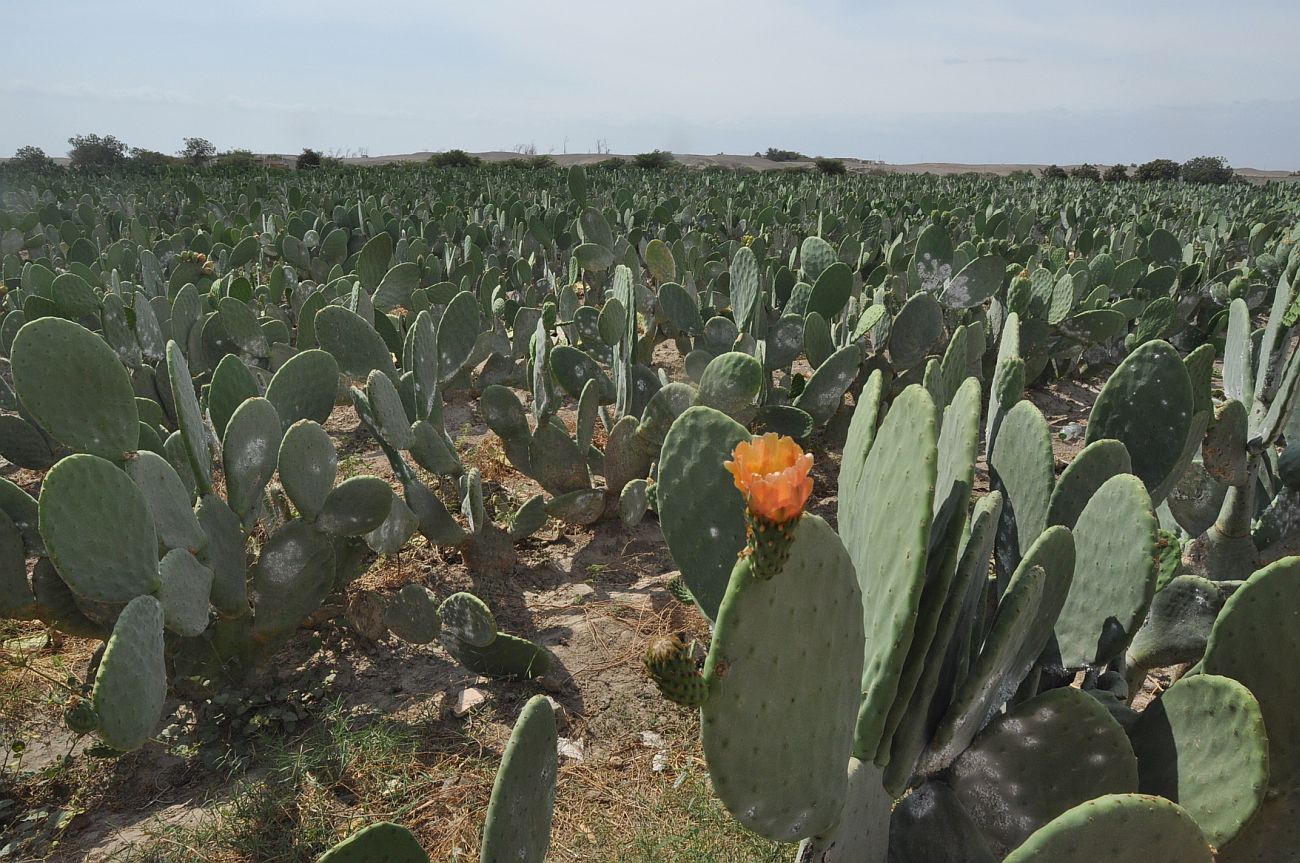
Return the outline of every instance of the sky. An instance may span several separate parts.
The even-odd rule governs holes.
[[[594,152],[599,140],[613,152],[750,153],[772,147],[893,162],[1113,164],[1220,154],[1239,167],[1300,170],[1300,3],[1295,0],[1093,2],[806,0],[665,0],[631,3],[618,0],[455,0],[226,2],[219,4],[133,0],[0,0],[4,34],[0,63],[0,155],[30,143],[62,156],[73,133],[113,134],[130,145],[174,153],[184,136],[205,136],[219,148],[295,154],[303,148],[378,155],[458,148],[479,152],[533,146],[541,153]]]

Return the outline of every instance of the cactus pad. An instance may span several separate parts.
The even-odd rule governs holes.
[[[658,473],[658,510],[666,542],[702,612],[711,619],[716,616],[735,558],[745,544],[744,502],[724,464],[739,442],[750,438],[744,427],[720,412],[700,405],[688,409],[675,420],[664,442]]]
[[[163,607],[165,627],[180,635],[193,637],[199,635],[206,629],[209,619],[209,598],[213,582],[213,572],[204,566],[188,551],[179,548],[169,551],[159,563],[160,584],[156,596]]]
[[[138,749],[149,739],[161,716],[167,690],[163,632],[164,610],[153,596],[137,596],[129,602],[119,616],[108,641],[95,678],[92,700],[93,706],[100,719],[99,734],[109,747],[124,752]]]
[[[1212,863],[1213,857],[1207,842],[1194,820],[1179,806],[1162,798],[1138,794],[1111,794],[1080,804],[1059,816],[1038,830],[1006,858],[1004,863]]]
[[[300,352],[289,358],[276,372],[267,386],[265,396],[275,408],[286,430],[298,421],[305,419],[325,423],[334,407],[338,391],[339,365],[330,353],[317,349]]]
[[[1138,759],[1139,790],[1175,801],[1188,811],[1214,846],[1222,847],[1242,829],[1263,802],[1268,786],[1268,739],[1257,701],[1246,687],[1232,679],[1206,673],[1180,679],[1144,711],[1129,733]]]
[[[1131,458],[1133,471],[1150,492],[1160,487],[1175,469],[1183,452],[1191,423],[1194,396],[1187,368],[1175,349],[1166,342],[1157,340],[1143,343],[1117,367],[1098,395],[1090,414],[1085,438],[1088,443],[1107,438],[1118,440],[1124,444]]]
[[[827,832],[805,840],[800,847],[797,863],[831,863],[842,860],[850,860],[856,863],[886,863],[889,849],[892,798],[882,786],[880,770],[873,764],[850,757],[848,769],[847,799],[837,825]]]
[[[439,637],[441,625],[437,602],[433,593],[421,585],[407,584],[388,601],[384,611],[384,623],[393,634],[404,641],[415,644],[425,644],[433,642]]]
[[[334,485],[337,471],[337,454],[332,440],[320,425],[311,420],[301,420],[290,427],[281,441],[278,458],[278,468],[280,481],[290,499],[304,517],[315,519],[320,513]]]
[[[125,602],[141,594],[152,593],[158,586],[158,540],[146,498],[125,473],[99,456],[79,454],[65,458],[46,474],[40,498],[40,530],[50,557],[61,576],[78,595],[91,600],[114,603]]]
[[[487,605],[473,594],[462,592],[449,596],[441,605],[438,610],[443,635],[453,639],[462,644],[474,647],[486,647],[496,638],[498,633],[496,621]]]
[[[226,483],[226,496],[231,509],[247,523],[251,523],[260,505],[263,490],[275,472],[278,453],[283,435],[280,418],[271,403],[266,398],[249,398],[235,410],[228,423],[222,443],[222,460]]]
[[[702,741],[715,791],[734,816],[747,828],[775,841],[794,841],[832,829],[844,804],[847,785],[846,768],[853,742],[853,720],[860,698],[858,669],[862,639],[861,598],[851,560],[836,535],[821,518],[805,514],[798,525],[788,565],[777,577],[764,582],[754,579],[747,560],[737,562],[719,613],[704,673],[711,691],[702,709]],[[807,722],[810,715],[820,717],[817,723]]]
[[[318,529],[342,536],[358,536],[371,532],[382,524],[387,516],[393,501],[392,491],[387,482],[377,476],[364,475],[349,478],[330,491],[325,500],[316,522]]]
[[[185,548],[196,554],[206,545],[207,539],[194,514],[190,493],[169,461],[155,453],[142,451],[127,459],[125,467],[127,474],[143,494],[154,523],[159,541],[168,549]]]
[[[1300,557],[1287,557],[1256,571],[1226,602],[1215,623],[1206,648],[1201,672],[1234,678],[1246,686],[1259,702],[1269,740],[1270,785],[1285,791],[1300,786],[1300,692],[1294,684],[1294,671],[1300,664],[1300,626],[1295,625],[1300,602]]]
[[[558,765],[558,740],[554,711],[545,696],[534,696],[523,708],[506,747],[494,782],[485,820],[480,863],[542,863],[549,849]]]
[[[1114,476],[1123,473],[1131,473],[1131,464],[1127,451],[1121,442],[1109,439],[1100,439],[1085,446],[1062,472],[1052,492],[1049,504],[1047,524],[1072,528],[1088,502],[1104,483]]]
[[[330,848],[319,859],[318,863],[428,863],[429,859],[409,830],[391,822],[379,822],[364,827]]]
[[[53,437],[70,448],[118,462],[138,447],[139,418],[130,377],[113,350],[97,335],[70,321],[47,316],[25,324],[16,336],[10,353],[15,390],[28,413]]]
[[[1087,693],[1067,687],[1050,691],[1022,703],[994,719],[953,764],[948,779],[957,797],[978,825],[994,852],[1001,856],[1022,843],[1034,831],[1077,804],[1105,794],[1133,792],[1138,788],[1138,764],[1123,730],[1098,701]]]

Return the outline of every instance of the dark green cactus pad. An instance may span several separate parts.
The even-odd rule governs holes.
[[[919,366],[944,333],[943,308],[931,293],[918,293],[909,298],[892,323],[889,336],[888,350],[891,363],[898,371]]]
[[[895,733],[902,726],[926,665],[941,662],[948,642],[935,643],[935,639],[957,575],[963,537],[967,526],[966,514],[973,480],[981,405],[981,389],[977,380],[970,378],[946,411],[939,439],[934,521],[932,526],[926,576],[911,644],[875,758],[877,764],[883,766],[888,763]]]
[[[415,644],[428,644],[438,639],[441,629],[439,609],[435,595],[425,587],[415,584],[407,584],[387,601],[384,611],[384,622],[389,630],[401,640]]]
[[[1212,343],[1206,343],[1193,350],[1184,358],[1193,392],[1194,412],[1212,411],[1214,407],[1212,397],[1212,381],[1216,356],[1216,352]]]
[[[36,617],[62,632],[87,638],[104,639],[108,637],[109,631],[104,625],[88,618],[81,609],[81,604],[47,558],[38,558],[32,570],[31,583],[31,592],[35,599]]]
[[[698,406],[687,409],[672,425],[662,448],[657,487],[660,521],[668,547],[702,612],[712,620],[716,615],[737,555],[745,544],[744,501],[723,463],[730,459],[737,444],[750,438],[748,432],[731,418],[711,408]]]
[[[1042,646],[1034,647],[1030,641],[1038,628],[1048,577],[1043,567],[1021,567],[1011,579],[1002,597],[982,648],[972,664],[968,675],[957,690],[952,702],[918,763],[918,772],[930,777],[945,768],[963,752],[990,717],[1013,693],[1029,669]]]
[[[280,444],[277,463],[280,481],[290,499],[305,518],[314,519],[318,517],[334,485],[337,473],[337,454],[332,440],[320,425],[311,420],[300,420],[287,430]]]
[[[99,733],[105,744],[118,751],[127,752],[140,748],[149,738],[160,719],[167,690],[163,630],[164,613],[159,601],[151,596],[137,596],[129,602],[118,617],[104,651],[95,679],[92,700],[93,706],[100,719]]]
[[[1074,528],[1076,563],[1070,592],[1054,628],[1062,665],[1075,669],[1101,666],[1123,652],[1144,618],[1155,593],[1157,523],[1145,488],[1132,474],[1121,474],[1107,481],[1086,505]]]
[[[224,437],[227,425],[232,415],[245,400],[262,396],[256,379],[246,365],[236,355],[230,354],[222,358],[213,373],[211,383],[208,389],[207,403],[208,411],[218,438]]]
[[[755,435],[771,432],[792,438],[802,445],[806,446],[815,429],[815,422],[812,416],[803,410],[789,405],[772,404],[761,407],[756,414],[754,422]]]
[[[397,378],[396,368],[388,346],[378,332],[359,315],[341,306],[328,304],[315,315],[314,324],[317,343],[335,359],[341,373],[349,377],[363,380],[374,370],[378,370],[392,378]]]
[[[521,712],[502,756],[502,761],[494,782],[485,820],[480,863],[542,863],[548,853],[558,768],[558,738],[554,712],[546,697],[538,695],[530,699]]]
[[[529,442],[528,461],[532,477],[548,494],[559,495],[591,488],[591,478],[585,454],[579,451],[576,444],[562,428],[548,422],[538,426]]]
[[[886,863],[889,848],[891,811],[894,799],[883,789],[879,767],[855,758],[849,759],[846,803],[837,824],[827,832],[807,839],[801,844],[797,860],[801,863],[833,863],[840,860],[851,860],[857,863]]]
[[[1022,703],[993,719],[953,765],[947,779],[998,857],[1005,855],[1045,824],[1076,805],[1105,794],[1133,792],[1138,789],[1138,764],[1124,731],[1097,700],[1083,691],[1067,687],[1050,691]]]
[[[1127,451],[1122,443],[1116,440],[1102,439],[1087,445],[1076,455],[1057,480],[1049,502],[1047,524],[1073,528],[1084,508],[1105,482],[1115,475],[1131,472],[1131,464]]]
[[[674,421],[689,408],[694,405],[697,393],[694,387],[682,382],[672,382],[663,387],[652,396],[642,413],[641,422],[638,428],[638,434],[649,443],[661,447]]]
[[[544,494],[537,494],[525,501],[511,517],[509,525],[509,534],[512,540],[517,541],[532,535],[546,523],[547,517]]]
[[[63,459],[45,476],[40,499],[40,530],[49,555],[60,575],[79,596],[100,602],[123,603],[138,595],[152,593],[158,586],[158,538],[145,496],[123,471],[98,456],[79,454]]]
[[[1207,841],[1194,820],[1179,806],[1162,798],[1138,794],[1112,794],[1082,803],[1059,816],[1038,830],[1006,858],[1004,863],[1213,863],[1213,857]]]
[[[1208,411],[1193,414],[1182,452],[1173,469],[1163,483],[1150,492],[1153,504],[1158,506],[1168,498],[1193,466],[1204,473],[1204,466],[1195,462],[1213,415]]]
[[[901,800],[893,810],[889,826],[889,863],[994,863],[998,859],[989,848],[985,839],[950,787],[936,780],[925,783]]]
[[[318,607],[335,583],[335,548],[326,536],[301,519],[294,519],[283,526],[263,544],[260,556],[251,574],[250,581],[254,608],[253,637],[261,643],[272,642],[279,636],[294,629],[313,611]]]
[[[371,373],[367,380],[365,390],[371,409],[378,437],[390,447],[399,450],[411,449],[415,441],[410,419],[407,414],[396,386],[390,378],[377,371]]]
[[[128,458],[125,465],[126,473],[143,494],[154,523],[159,541],[168,549],[184,548],[196,554],[206,545],[207,539],[195,516],[190,493],[173,467],[165,458],[153,452],[141,451]]]
[[[1254,817],[1235,839],[1220,850],[1216,858],[1219,863],[1294,863],[1294,849],[1300,848],[1300,790],[1293,790],[1288,793],[1266,799]]]
[[[618,510],[620,519],[626,527],[633,528],[639,525],[649,509],[649,482],[645,479],[634,479],[624,485],[618,497]]]
[[[392,490],[384,479],[370,475],[350,477],[330,491],[326,498],[316,521],[317,528],[328,533],[350,537],[361,536],[378,528],[383,523],[389,512],[393,498]]]
[[[862,351],[855,343],[839,349],[817,368],[794,402],[794,406],[808,413],[816,425],[822,425],[830,421],[838,410],[845,394],[856,379],[862,362]]]
[[[222,459],[226,485],[226,498],[232,509],[248,525],[255,516],[260,504],[263,490],[275,472],[283,431],[280,418],[269,400],[260,397],[248,399],[236,409],[229,422],[222,442]]]
[[[949,589],[922,673],[914,688],[903,720],[898,726],[893,737],[885,778],[886,787],[893,791],[904,788],[913,775],[917,761],[939,720],[949,707],[954,688],[960,682],[957,657],[968,657],[975,608],[987,579],[1002,497],[997,491],[978,498],[969,522],[969,532],[961,549],[955,577]]]
[[[612,404],[615,400],[615,387],[609,377],[595,360],[583,350],[567,345],[557,345],[551,350],[549,364],[555,380],[570,396],[579,397],[588,381],[596,381],[601,404]]]
[[[184,450],[201,494],[207,494],[212,490],[211,477],[211,452],[201,410],[185,356],[174,340],[167,344],[167,377],[173,394],[179,433],[184,444]]]
[[[1262,804],[1268,787],[1268,738],[1257,701],[1247,688],[1233,679],[1209,674],[1200,674],[1179,680],[1146,709],[1129,732],[1138,761],[1140,792],[1168,798],[1182,806],[1196,821],[1212,844],[1221,848],[1238,834]]]
[[[418,519],[402,499],[393,493],[388,514],[379,526],[365,535],[366,544],[374,551],[380,554],[391,555],[398,553],[418,528]]]
[[[112,349],[99,336],[72,322],[48,316],[25,324],[14,339],[11,355],[14,386],[25,409],[46,432],[69,448],[119,462],[138,447],[139,418],[130,377]]]
[[[1002,491],[1004,500],[997,547],[1000,579],[1004,579],[1047,525],[1048,512],[1055,481],[1054,460],[1049,427],[1040,410],[1028,400],[1022,400],[1007,412],[1000,426],[989,460],[992,487]]]
[[[245,536],[239,519],[222,498],[213,493],[203,498],[194,513],[208,541],[199,556],[200,561],[214,572],[211,594],[212,603],[223,615],[238,616],[247,612],[247,559],[245,551]]]
[[[806,308],[806,313],[817,313],[827,320],[831,320],[843,310],[853,292],[853,273],[847,264],[837,261],[822,271],[815,280]]]
[[[679,634],[655,638],[648,647],[644,660],[646,671],[662,695],[671,702],[686,707],[700,707],[708,698],[708,687],[692,654],[692,644]]]
[[[0,455],[15,466],[35,470],[44,470],[53,464],[57,459],[50,440],[34,425],[16,415],[4,414],[0,416]]]
[[[923,387],[910,386],[899,395],[884,418],[867,455],[857,485],[846,489],[841,481],[839,530],[853,562],[863,597],[865,643],[861,690],[863,696],[858,718],[854,755],[872,760],[880,746],[890,708],[894,701],[912,639],[924,584],[937,469],[937,418],[934,403]],[[858,452],[859,443],[845,444]]]
[[[1085,439],[1088,443],[1105,438],[1118,440],[1124,444],[1131,458],[1133,470],[1150,492],[1160,487],[1174,470],[1180,459],[1192,420],[1194,396],[1187,368],[1175,349],[1166,342],[1156,340],[1142,344],[1118,366],[1098,395],[1090,415]]]
[[[411,479],[403,482],[404,491],[407,504],[418,519],[420,532],[434,544],[453,546],[458,545],[466,539],[467,534],[451,515],[442,502],[427,486],[417,480]]]
[[[10,480],[0,477],[0,510],[4,511],[18,528],[22,536],[25,549],[29,555],[41,555],[45,554],[44,543],[39,531],[39,503],[29,494]]]
[[[156,596],[163,607],[165,627],[178,635],[194,637],[203,633],[209,623],[209,599],[213,582],[213,573],[188,551],[178,548],[170,551],[164,556],[159,565],[160,584]]]
[[[501,631],[487,647],[477,647],[458,642],[444,631],[440,638],[450,654],[470,671],[483,676],[508,680],[528,680],[545,675],[550,668],[550,655],[542,648],[525,639]]]
[[[480,330],[480,310],[477,298],[470,291],[461,291],[454,296],[448,304],[437,326],[437,345],[440,379],[445,382],[455,376],[472,356]]]
[[[1165,667],[1182,663],[1199,661],[1203,655],[1212,627],[1224,603],[1223,595],[1216,583],[1196,575],[1182,575],[1174,578],[1155,594],[1145,621],[1129,646],[1127,656],[1129,666],[1141,669]]]
[[[404,827],[388,822],[379,822],[362,828],[333,846],[320,857],[318,863],[429,863],[429,858],[412,834]]]
[[[774,841],[794,841],[826,832],[834,826],[846,800],[848,759],[853,746],[854,718],[860,699],[859,668],[862,637],[861,597],[850,557],[834,532],[820,517],[806,514],[800,519],[788,565],[774,578],[763,582],[752,577],[748,560],[737,562],[719,612],[704,672],[711,692],[702,709],[702,741],[714,789],[725,806],[746,827]]]
[[[265,396],[275,408],[286,430],[300,420],[311,420],[322,424],[327,421],[334,407],[338,392],[339,367],[333,356],[324,350],[312,349],[295,354],[278,369],[267,386]]]
[[[1259,702],[1269,739],[1270,779],[1272,787],[1286,791],[1300,786],[1300,690],[1294,684],[1294,671],[1300,664],[1300,626],[1296,625],[1297,610],[1300,606],[1300,557],[1287,557],[1256,571],[1227,601],[1212,630],[1201,667],[1203,673],[1231,677],[1245,685]]]
[[[21,532],[8,516],[0,510],[0,616],[18,619],[30,619],[37,615],[37,604],[27,577],[26,557]]]
[[[473,647],[486,647],[498,636],[498,630],[494,617],[489,608],[482,600],[470,593],[462,592],[449,596],[438,609],[443,634],[461,644]]]
[[[218,319],[232,342],[244,353],[257,357],[268,356],[270,347],[266,335],[260,326],[255,312],[245,303],[234,297],[222,297],[218,305]]]
[[[738,352],[728,352],[715,357],[707,366],[701,378],[697,404],[714,408],[743,423],[749,422],[755,411],[755,403],[763,388],[763,367],[757,360],[747,354]]]

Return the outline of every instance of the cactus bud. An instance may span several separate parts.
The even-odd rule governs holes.
[[[691,654],[691,644],[680,634],[658,637],[651,642],[645,657],[645,668],[661,693],[669,700],[682,706],[697,707],[704,703],[708,694],[707,686]]]

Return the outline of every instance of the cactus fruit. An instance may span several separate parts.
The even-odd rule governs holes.
[[[674,703],[688,707],[699,707],[707,700],[708,688],[692,654],[692,643],[687,641],[681,633],[671,636],[662,636],[653,640],[647,650],[644,661],[646,670],[663,696]]]

